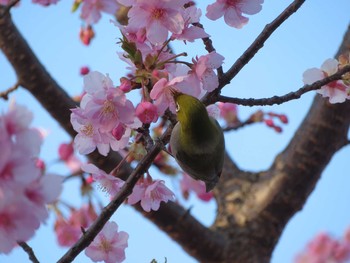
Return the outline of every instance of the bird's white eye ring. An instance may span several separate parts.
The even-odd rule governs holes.
[[[176,112],[179,112],[180,108],[180,106],[176,101]]]

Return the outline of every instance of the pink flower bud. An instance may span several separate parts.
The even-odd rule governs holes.
[[[120,140],[125,133],[126,129],[124,125],[120,123],[112,130],[112,135],[118,140]]]
[[[83,44],[88,46],[93,38],[94,38],[95,34],[90,24],[89,26],[85,27],[87,28],[81,27],[79,35],[80,39],[81,40]]]
[[[280,117],[279,118],[282,123],[287,124],[288,122],[288,117],[286,115],[282,114],[278,116]]]
[[[72,143],[66,144],[67,143],[62,143],[59,147],[58,152],[59,154],[59,158],[64,161],[66,161],[73,155],[74,151],[74,149]]]
[[[157,109],[157,107],[153,104],[149,102],[141,102],[136,108],[136,115],[140,120],[143,123],[148,124],[152,122],[156,122],[158,118]]]
[[[36,167],[38,168],[43,172],[44,171],[46,167],[44,161],[40,159],[37,159],[36,162]]]
[[[275,125],[272,119],[265,119],[264,121],[267,126],[270,127],[275,127]]]
[[[81,76],[87,75],[90,71],[89,67],[85,66],[84,66],[80,68],[80,75],[83,75]]]
[[[121,85],[119,86],[120,90],[121,90],[125,93],[129,92],[132,88],[131,81],[129,79],[125,78],[121,78]]]
[[[282,132],[282,128],[279,126],[275,126],[273,127],[274,129],[277,133],[281,133]]]
[[[232,103],[225,103],[219,102],[218,107],[219,105],[220,113],[221,117],[229,124],[233,124],[238,121],[237,116],[237,105]]]

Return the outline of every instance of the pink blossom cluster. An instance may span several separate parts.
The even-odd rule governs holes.
[[[124,261],[125,257],[125,249],[128,245],[128,234],[122,231],[118,232],[118,225],[114,222],[107,222],[103,228],[95,238],[91,244],[86,248],[85,253],[93,262],[103,261],[109,263],[116,263]],[[93,205],[90,202],[89,205],[85,205],[78,209],[70,208],[70,214],[68,218],[66,218],[59,212],[55,225],[55,230],[59,245],[69,247],[75,244],[83,234],[82,229],[86,229],[97,219],[97,214]]]
[[[348,230],[344,238],[340,240],[336,240],[326,233],[321,233],[316,236],[306,247],[303,252],[298,255],[295,260],[295,263],[323,263],[327,262],[338,263],[345,263],[350,261],[350,231]]]
[[[33,236],[35,231],[48,216],[46,204],[54,202],[61,192],[61,177],[49,174],[43,174],[44,164],[38,158],[42,141],[42,137],[39,131],[29,126],[33,117],[31,112],[24,107],[12,103],[8,111],[4,114],[0,116],[0,143],[1,147],[0,162],[0,253],[9,253],[18,241],[27,241]]]
[[[141,178],[135,186],[132,193],[128,198],[127,203],[133,205],[139,202],[141,206],[145,211],[150,212],[151,210],[156,211],[158,210],[162,201],[164,202],[173,201],[175,200],[174,195],[171,190],[166,187],[163,180],[153,180],[148,174],[146,178]],[[112,196],[118,193],[125,183],[122,179],[118,178],[99,169],[93,164],[84,164],[82,167],[83,171],[90,173],[95,181],[100,184],[101,189]]]
[[[193,42],[194,40],[199,38],[208,37],[202,28],[191,25],[200,21],[201,11],[194,6],[184,7],[189,1],[185,0],[170,1],[164,0],[118,0],[119,3],[130,8],[128,15],[129,20],[127,25],[122,30],[124,34],[129,38],[133,38],[139,42],[147,41],[153,45],[162,45],[167,39],[170,34],[171,38],[181,40]]]
[[[84,76],[84,89],[85,93],[81,100],[80,107],[72,109],[71,120],[73,127],[78,133],[74,139],[74,147],[82,154],[89,154],[97,148],[100,154],[106,156],[111,149],[117,151],[127,146],[131,133],[132,129],[140,127],[141,123],[135,116],[135,109],[131,101],[126,98],[124,92],[114,86],[112,80],[107,76],[95,71]]]
[[[80,209],[70,208],[70,214],[68,218],[65,218],[60,212],[58,215],[55,224],[54,228],[57,238],[59,246],[67,246],[67,247],[71,246],[81,237],[82,233],[82,229],[86,229],[96,220],[97,216],[95,209],[92,204],[87,205],[83,205]]]
[[[217,76],[214,71],[222,65],[224,58],[216,52],[212,52],[202,56],[193,60],[193,63],[190,69],[187,69],[186,66],[178,65],[175,70],[169,73],[169,78],[160,78],[154,85],[150,93],[150,96],[157,108],[159,115],[163,115],[167,108],[175,114],[176,110],[175,103],[173,99],[172,90],[176,90],[199,98],[203,96],[206,92],[210,92],[216,89],[219,84]]]
[[[341,103],[350,98],[350,86],[346,84],[343,80],[338,80],[327,84],[321,87],[317,92],[323,96],[329,98],[329,102],[333,104],[336,103]],[[308,84],[310,85],[319,80],[323,79],[336,73],[341,66],[337,59],[327,59],[321,66],[321,68],[312,68],[305,71],[303,75],[303,80],[304,84]]]

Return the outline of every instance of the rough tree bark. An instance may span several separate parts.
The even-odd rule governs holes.
[[[334,154],[347,143],[347,136],[350,120],[350,102],[332,105],[317,95],[308,113],[285,150],[276,156],[273,164],[268,170],[257,173],[253,173],[240,170],[231,158],[227,154],[221,180],[215,191],[218,208],[216,220],[212,227],[207,228],[202,225],[187,211],[177,204],[172,202],[161,205],[159,211],[146,213],[139,208],[135,208],[181,245],[188,253],[202,262],[231,262],[260,263],[269,262],[274,248],[286,224],[295,213],[301,209],[320,177],[323,170],[327,165]],[[62,126],[70,135],[75,136],[69,121],[69,109],[75,107],[75,103],[47,72],[30,48],[19,32],[8,14],[0,19],[0,48],[15,69],[20,85],[29,91]],[[106,158],[102,158],[96,153],[89,156],[91,160],[96,162],[108,172],[119,162],[121,157],[117,154],[113,154]],[[349,27],[337,55],[349,51],[350,41],[350,29]],[[132,168],[125,164],[121,174],[124,178],[131,173]]]

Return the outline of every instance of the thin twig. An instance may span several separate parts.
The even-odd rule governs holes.
[[[20,83],[18,82],[15,84],[10,88],[3,92],[0,92],[0,98],[2,98],[6,100],[8,100],[8,95],[12,92],[16,90],[20,85]]]
[[[253,98],[246,99],[238,98],[234,98],[223,96],[218,96],[218,101],[234,103],[239,105],[248,106],[270,106],[275,104],[279,104],[278,105],[291,100],[298,99],[304,94],[310,91],[319,89],[323,86],[331,82],[341,79],[344,74],[350,71],[350,65],[347,65],[334,74],[321,80],[317,81],[310,85],[305,85],[297,91],[293,92],[280,96],[275,96],[268,98],[255,99]]]
[[[33,250],[26,242],[20,241],[22,242],[17,242],[19,246],[21,246],[24,251],[28,254],[30,261],[32,261],[34,263],[39,263],[39,261],[35,255]]]
[[[112,200],[101,212],[98,218],[94,222],[86,231],[85,233],[58,261],[57,263],[63,263],[72,262],[79,253],[87,247],[101,230],[106,223],[119,207],[132,192],[134,186],[142,175],[146,172],[152,163],[154,159],[162,149],[163,145],[169,141],[170,135],[172,129],[170,126],[164,133],[161,137],[160,140],[155,143],[152,149],[148,153],[140,162],[128,178],[125,183],[121,189]]]
[[[216,50],[213,45],[212,40],[208,37],[204,38],[202,38],[202,40],[205,46],[205,48],[208,52],[209,53],[216,51]],[[221,65],[217,70],[218,74],[219,81],[222,78],[223,74],[223,69]],[[203,25],[200,23],[193,23],[194,26],[204,29]]]
[[[6,5],[2,11],[1,13],[0,11],[0,19],[2,18],[9,13],[10,9],[18,3],[21,1],[19,0],[15,0],[11,1],[8,5]]]
[[[223,131],[226,132],[234,130],[237,130],[246,126],[254,123],[258,123],[259,122],[254,122],[250,119],[247,120],[243,122],[239,122],[233,125],[222,128]]]
[[[248,48],[237,60],[225,74],[223,75],[222,82],[219,88],[221,88],[230,82],[240,71],[254,56],[264,45],[266,41],[278,27],[290,17],[294,13],[298,10],[305,1],[306,0],[295,0],[275,19],[271,23],[267,24],[263,30],[254,41]]]

